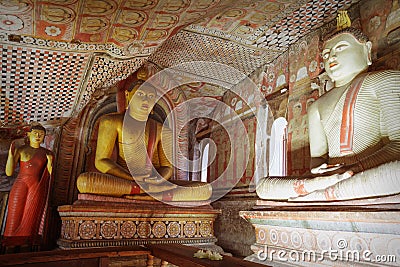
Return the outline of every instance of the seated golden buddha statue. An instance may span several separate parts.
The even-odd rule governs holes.
[[[155,103],[157,94],[156,88],[143,80],[125,92],[127,103],[127,110],[122,113],[113,113],[104,115],[100,118],[95,159],[95,166],[101,172],[88,172],[80,174],[77,180],[77,185],[79,192],[118,197],[125,196],[131,199],[177,201],[197,201],[206,200],[211,197],[212,189],[210,184],[198,182],[182,181],[169,181],[173,174],[173,167],[169,159],[172,159],[172,132],[160,123],[150,118],[149,115]],[[141,68],[138,72],[138,78],[147,79],[146,74]],[[117,143],[117,161],[112,160],[112,153]]]
[[[325,70],[334,83],[334,87],[311,105],[308,111],[309,136],[311,157],[311,176],[306,178],[278,177],[267,177],[262,179],[257,187],[257,192],[260,198],[278,200],[309,201],[321,201],[344,200],[391,195],[400,193],[400,120],[400,71],[388,71],[366,72],[371,62],[371,44],[361,31],[351,28],[346,28],[327,37],[323,46],[322,56],[324,61]]]

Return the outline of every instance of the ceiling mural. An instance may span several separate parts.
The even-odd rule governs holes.
[[[293,1],[289,0],[278,0],[276,1],[245,1],[236,3],[234,8],[229,9],[217,15],[210,20],[204,19],[200,22],[191,25],[187,27],[187,30],[201,33],[205,33],[229,39],[234,40],[240,43],[249,45],[254,44],[260,34],[264,32],[276,23],[290,15],[308,1],[304,0]]]
[[[213,85],[202,82],[198,82],[194,83],[190,83],[182,86],[185,93],[188,99],[193,98],[205,96],[209,97],[213,97],[217,99],[221,98],[224,93],[226,90],[225,88],[221,88],[220,86]]]
[[[74,114],[76,114],[85,107],[85,106],[89,101],[92,95],[96,89],[104,89],[112,86],[117,83],[117,82],[127,78],[130,74],[136,71],[144,62],[146,58],[140,57],[127,60],[114,60],[109,57],[105,55],[94,56],[93,62],[92,69],[88,78],[87,83],[82,91],[78,105],[74,108]]]
[[[202,22],[190,25],[186,29],[186,30],[215,36],[235,41],[241,44],[270,50],[285,51],[289,45],[293,43],[311,30],[320,26],[325,22],[332,19],[339,9],[347,8],[349,5],[359,1],[349,0],[329,0],[327,1],[315,0],[308,1],[304,0],[295,1],[285,0],[278,0],[276,1],[253,1],[251,4],[246,2],[238,3],[235,8],[229,9],[221,13],[209,20],[206,19]]]
[[[280,53],[272,51],[264,51],[249,47],[243,46],[234,42],[227,42],[226,40],[212,36],[198,34],[185,31],[181,31],[167,40],[159,47],[156,53],[152,54],[149,58],[150,61],[164,68],[173,66],[187,62],[200,61],[210,61],[227,65],[232,67],[247,75],[251,73],[257,68],[268,62],[276,58]],[[235,74],[216,72],[215,76],[221,76],[219,79],[226,81],[235,80]],[[193,69],[193,73],[200,73],[201,69]],[[208,70],[208,65],[204,67]],[[199,68],[203,66],[198,65]]]
[[[2,126],[28,123],[33,120],[43,121],[54,120],[71,116],[83,108],[97,89],[108,87],[125,78],[148,60],[162,69],[190,61],[209,61],[230,66],[248,76],[260,67],[273,61],[301,37],[325,22],[334,19],[337,10],[347,8],[358,0],[223,0],[13,0],[0,0],[0,51],[2,58],[1,72],[0,117]],[[208,86],[197,87],[186,86],[185,93],[187,98],[203,96],[220,99],[227,88]],[[228,71],[223,73],[216,68],[215,78],[237,84],[240,79]],[[207,64],[199,64],[188,71],[196,74],[208,71]],[[202,108],[212,110],[207,103]]]
[[[21,47],[14,48],[13,46],[0,44],[0,51],[2,55],[1,82],[0,107],[0,118],[2,118],[2,124],[20,124],[26,121],[34,120],[39,121],[47,121],[55,118],[66,117],[70,116],[79,93],[80,84],[83,79],[85,70],[87,66],[90,56],[89,54],[84,54],[63,52]]]
[[[154,51],[159,44],[187,25],[186,30],[218,37],[261,48],[276,49],[281,50],[285,48],[311,29],[320,26],[325,19],[331,19],[338,9],[344,8],[356,1],[350,0],[330,0],[326,1],[316,0],[270,0],[266,1],[258,0],[235,1],[231,0],[96,0],[81,1],[77,0],[54,0],[50,1],[30,0],[1,0],[0,5],[0,30],[14,34],[76,44],[93,44],[86,47],[90,50],[103,49],[96,44],[107,44],[118,47],[127,56],[148,54]]]
[[[191,105],[191,112],[194,114],[205,115],[209,115],[214,110],[217,103],[216,101],[210,101],[210,97],[217,100],[222,100],[223,95],[226,91],[226,89],[219,86],[213,85],[207,83],[201,82],[191,83],[181,86],[182,90],[185,94],[187,99],[197,98],[196,101],[197,105]]]
[[[33,37],[64,42],[71,42],[76,44],[107,44],[114,45],[123,51],[124,55],[131,56],[153,52],[156,47],[179,29],[199,19],[218,13],[233,1],[219,0],[214,1],[204,0],[197,1],[181,0],[90,0],[83,1],[75,0],[53,0],[49,1],[31,0],[1,0],[0,5],[0,29],[18,35],[27,35]],[[96,45],[87,47],[92,50],[100,49]]]

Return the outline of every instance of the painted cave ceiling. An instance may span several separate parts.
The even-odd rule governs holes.
[[[181,63],[193,61],[209,61],[229,65],[247,75],[276,58],[301,37],[335,17],[338,9],[346,9],[357,0],[148,0],[0,0],[0,48],[2,56],[1,73],[0,117],[2,126],[27,123],[33,120],[42,121],[55,120],[75,114],[87,104],[93,93],[100,88],[107,88],[127,77],[141,66],[147,60],[162,69]],[[185,98],[208,96],[220,99],[224,92],[223,88],[200,83],[184,87]],[[212,109],[212,105],[205,105],[201,108]]]

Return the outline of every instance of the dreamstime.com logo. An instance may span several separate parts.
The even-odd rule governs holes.
[[[272,249],[265,245],[264,249],[257,251],[257,256],[258,260],[263,261],[297,262],[312,262],[316,263],[324,261],[333,261],[356,262],[385,263],[397,263],[396,255],[377,255],[369,250],[363,250],[363,251],[347,249],[348,245],[347,241],[344,239],[339,239],[337,242],[338,249],[322,250],[321,251],[307,250],[300,251],[294,250]]]

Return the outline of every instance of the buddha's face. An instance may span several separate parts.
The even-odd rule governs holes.
[[[370,59],[371,44],[370,42],[362,43],[357,40],[351,33],[343,33],[334,37],[326,42],[322,53],[325,69],[329,77],[334,81],[336,86],[344,85],[351,81],[358,74],[367,69],[370,64]]]
[[[36,147],[40,146],[40,145],[44,140],[45,136],[45,132],[42,130],[36,129],[32,129],[31,131],[27,133],[29,140],[30,145]]]
[[[127,94],[127,98],[129,101],[129,114],[134,118],[140,121],[146,121],[155,103],[156,99],[156,92],[155,88],[146,84],[144,84],[137,89]]]

